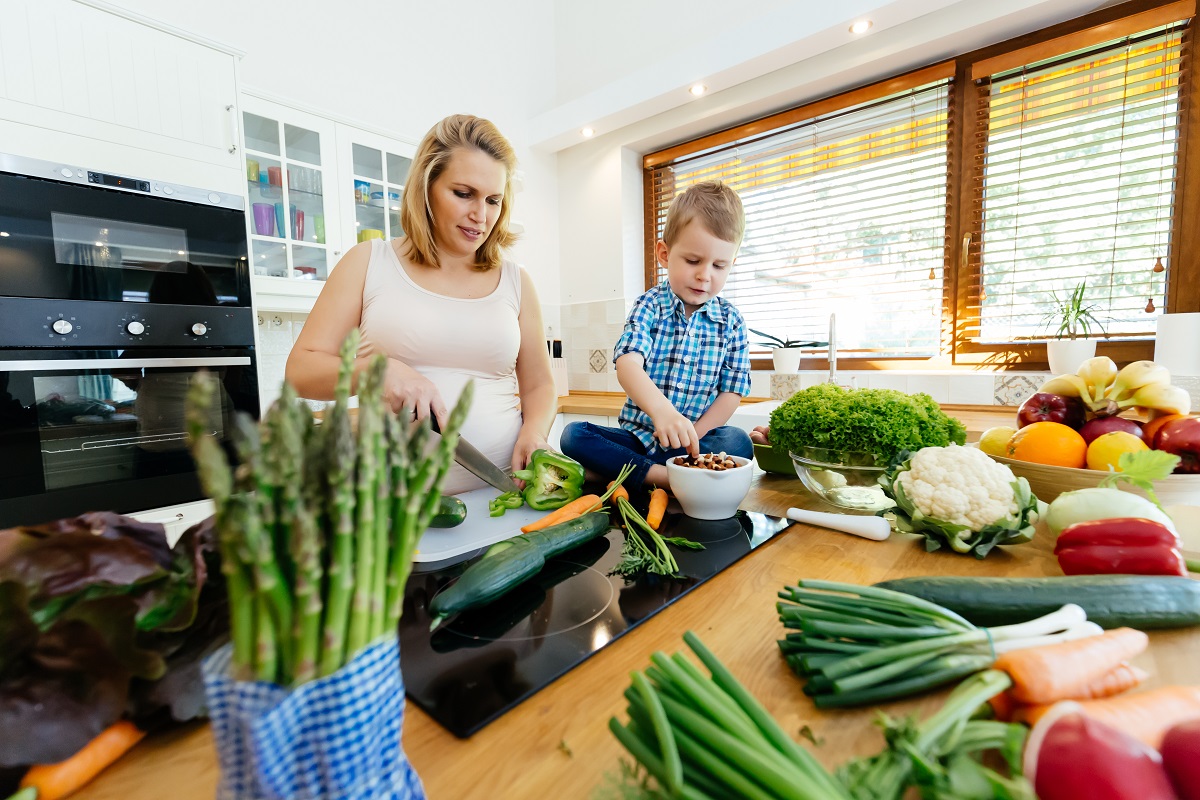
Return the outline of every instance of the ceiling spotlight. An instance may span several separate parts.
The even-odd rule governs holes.
[[[862,34],[866,32],[871,28],[873,24],[871,20],[858,20],[849,27],[849,31],[853,34]]]
[[[581,130],[581,134],[586,138],[589,138],[593,136],[595,132],[593,128],[589,127],[585,127]]]
[[[690,86],[689,92],[694,96],[699,97],[703,95],[707,91],[707,87],[704,84],[698,83]]]
[[[10,236],[9,232],[5,231],[0,231],[0,237],[8,237]]]

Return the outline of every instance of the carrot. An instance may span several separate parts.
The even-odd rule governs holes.
[[[1004,722],[1010,722],[1019,705],[1014,699],[1009,691],[1004,691],[990,698],[988,702],[992,709],[994,717],[998,720]]]
[[[551,512],[545,516],[521,528],[522,533],[533,532],[578,517],[594,508],[598,508],[602,501],[598,495],[592,494],[587,494],[576,499]]]
[[[1013,681],[1012,696],[1019,702],[1041,704],[1078,696],[1083,689],[1109,672],[1116,666],[1146,649],[1149,640],[1145,633],[1131,628],[1120,628],[1106,632],[1102,635],[1012,651],[1002,654],[995,663],[994,668],[1007,672]]]
[[[614,503],[619,498],[630,499],[628,492],[625,488],[614,480],[607,485],[608,492],[610,493]]]
[[[31,787],[36,789],[38,800],[58,800],[69,795],[82,787],[131,748],[144,736],[144,732],[127,720],[119,720],[102,732],[72,756],[58,763],[32,766],[19,784],[22,789]]]
[[[1156,749],[1159,747],[1166,732],[1178,723],[1200,718],[1200,686],[1168,686],[1144,692],[1131,693],[1095,700],[1078,701],[1079,709],[1087,715],[1122,731]],[[1032,725],[1055,704],[1026,706],[1019,710],[1016,721]]]
[[[668,503],[668,496],[666,491],[660,488],[655,488],[651,494],[645,519],[648,524],[656,531],[661,523]]]
[[[1059,698],[1059,700],[1090,700],[1106,698],[1120,694],[1141,684],[1150,675],[1146,671],[1127,663],[1123,663],[1083,687],[1074,696]],[[1018,702],[1013,699],[1010,692],[1004,692],[989,701],[998,719],[1025,723],[1031,726],[1058,701],[1036,704],[1027,704]],[[1007,698],[1008,705],[1002,710],[997,698]]]

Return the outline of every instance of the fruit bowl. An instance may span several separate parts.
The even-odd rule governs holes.
[[[1051,502],[1062,493],[1080,489],[1096,487],[1110,473],[1100,470],[1086,469],[1046,465],[989,454],[991,458],[1010,467],[1015,476],[1026,478],[1034,494],[1042,501]],[[1179,504],[1190,505],[1200,505],[1200,475],[1174,474],[1154,482],[1155,492],[1163,506]],[[1119,488],[1146,497],[1146,492],[1123,482],[1118,484]]]
[[[873,513],[893,507],[895,504],[884,492],[877,482],[886,469],[882,459],[870,453],[837,451],[814,447],[803,447],[789,454],[796,472],[806,488],[825,502],[839,508],[862,513]]]

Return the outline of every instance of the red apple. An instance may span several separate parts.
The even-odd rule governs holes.
[[[1049,421],[1064,424],[1078,431],[1083,426],[1085,419],[1085,410],[1081,398],[1038,392],[1029,397],[1019,408],[1017,418],[1019,428],[1040,421]]]
[[[1120,431],[1129,433],[1144,439],[1142,426],[1136,421],[1116,416],[1095,417],[1085,423],[1078,431],[1088,445],[1094,440],[1105,433]]]
[[[1182,462],[1174,469],[1175,473],[1200,474],[1200,419],[1188,417],[1167,422],[1157,433],[1157,449],[1180,456]]]

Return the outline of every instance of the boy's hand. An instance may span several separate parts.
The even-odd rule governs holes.
[[[692,422],[676,410],[672,408],[670,411],[651,418],[655,428],[654,437],[663,449],[674,449],[685,448],[690,455],[699,456],[699,438]]]

